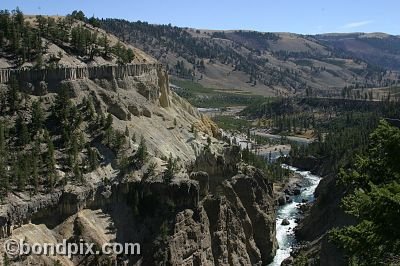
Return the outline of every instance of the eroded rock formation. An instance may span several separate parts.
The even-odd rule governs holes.
[[[172,156],[181,160],[184,169],[171,180],[164,180],[162,172],[165,166],[160,166],[151,178],[144,176],[144,169],[138,169],[122,179],[113,165],[114,157],[100,142],[96,146],[103,160],[101,166],[95,171],[85,174],[86,185],[70,185],[55,188],[53,192],[30,197],[27,193],[17,192],[7,197],[6,204],[0,205],[0,243],[11,237],[26,237],[32,243],[55,242],[64,238],[71,242],[81,238],[100,245],[105,241],[141,243],[143,252],[140,256],[114,257],[74,257],[70,259],[63,257],[46,258],[36,257],[18,258],[11,263],[19,264],[23,260],[33,264],[61,262],[66,265],[127,261],[144,265],[163,263],[174,265],[267,265],[271,260],[276,250],[275,231],[275,209],[271,184],[261,172],[253,168],[240,164],[240,151],[238,147],[231,147],[214,138],[219,134],[217,126],[206,117],[201,117],[195,108],[169,90],[168,77],[165,71],[157,66],[137,70],[133,67],[123,68],[112,68],[80,69],[72,74],[67,71],[73,79],[60,80],[53,72],[20,73],[22,82],[33,84],[30,91],[36,91],[37,81],[44,93],[43,101],[50,105],[55,95],[47,92],[56,92],[55,80],[68,89],[74,103],[80,103],[84,99],[90,98],[97,113],[113,115],[113,128],[122,132],[126,129],[130,135],[143,136],[149,152],[155,161],[161,161],[160,157]],[[132,142],[132,151],[136,144]]]

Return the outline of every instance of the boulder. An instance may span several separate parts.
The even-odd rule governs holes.
[[[282,261],[281,266],[286,266],[293,265],[294,261],[293,257],[289,256],[291,257],[289,257]]]
[[[127,121],[128,119],[128,114],[124,109],[123,107],[116,103],[112,104],[111,103],[108,107],[108,111],[120,120]]]
[[[280,195],[278,199],[278,202],[279,206],[282,206],[286,204],[287,202],[286,203],[286,199],[285,195]]]
[[[285,226],[290,225],[290,224],[289,220],[285,218],[285,219],[282,220],[281,225]]]
[[[292,190],[288,188],[287,187],[284,191],[285,194],[292,196],[293,194]]]
[[[141,116],[141,112],[139,108],[135,105],[129,105],[128,108],[129,112],[135,116],[139,117]]]
[[[151,118],[152,116],[152,114],[151,109],[150,111],[147,107],[143,106],[142,107],[142,114],[146,117]]]

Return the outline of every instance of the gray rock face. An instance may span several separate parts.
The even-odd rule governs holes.
[[[36,195],[31,198],[26,195],[17,193],[8,198],[7,204],[0,206],[0,216],[1,238],[12,235],[14,227],[31,222],[35,225],[42,224],[51,230],[62,223],[68,223],[69,218],[80,213],[86,209],[107,211],[115,226],[117,241],[128,240],[139,241],[150,252],[143,254],[144,265],[154,261],[154,250],[161,249],[167,252],[167,263],[173,265],[266,265],[271,261],[277,246],[275,238],[275,206],[272,185],[260,171],[251,168],[242,175],[239,168],[240,154],[238,147],[230,147],[223,149],[213,139],[208,152],[199,155],[193,167],[188,170],[184,177],[174,178],[171,183],[163,182],[161,175],[144,181],[139,170],[132,179],[121,180],[110,162],[96,172],[89,173],[90,181],[85,185],[56,188],[54,193]],[[22,77],[35,79],[41,75],[51,91],[51,83],[67,73],[74,80],[65,82],[78,98],[91,94],[97,112],[109,112],[115,117],[113,126],[122,131],[128,126],[145,135],[149,146],[163,147],[167,151],[182,151],[180,157],[191,163],[204,147],[200,145],[193,148],[188,142],[193,136],[181,128],[169,131],[162,123],[172,122],[174,117],[177,117],[179,125],[192,124],[195,118],[184,113],[189,112],[196,114],[188,103],[187,110],[180,109],[181,103],[177,96],[169,95],[168,74],[158,67],[149,66],[142,69],[120,68],[88,69],[69,70],[60,76],[56,73],[22,73]],[[158,246],[154,243],[160,240],[161,226],[165,223],[168,227],[164,242]],[[98,148],[101,155],[108,160],[112,161],[112,156]],[[90,230],[94,239],[102,237],[94,230]],[[110,181],[106,187],[103,182],[105,176]],[[145,84],[146,88],[140,92],[140,84]],[[198,140],[194,139],[191,144],[197,145]],[[140,79],[131,75],[141,74]],[[144,117],[136,117],[130,118],[130,114]],[[83,219],[74,219],[85,224]],[[119,79],[126,76],[130,77],[123,80]],[[123,220],[130,218],[129,223]],[[133,224],[133,228],[126,229]]]
[[[178,214],[169,246],[172,265],[266,265],[272,260],[277,246],[275,238],[275,214],[271,187],[258,172],[250,176],[238,175],[228,179],[222,183],[219,196],[209,194],[200,201],[197,210],[187,210]],[[207,180],[207,175],[203,173],[196,173],[191,176],[204,182]]]
[[[305,255],[310,258],[319,258],[319,264],[322,265],[336,266],[347,265],[345,257],[342,250],[341,250],[328,240],[328,234],[329,230],[336,227],[340,227],[353,224],[355,222],[354,218],[344,212],[341,206],[341,200],[346,188],[340,185],[337,181],[337,176],[329,175],[322,179],[316,191],[318,198],[311,208],[307,208],[305,212],[305,218],[301,220],[295,231],[297,238],[302,241],[309,241],[311,244],[301,249],[301,254]],[[297,257],[295,255],[294,260],[296,261]]]
[[[173,265],[266,265],[271,261],[275,253],[277,246],[275,238],[275,209],[272,186],[259,170],[251,169],[247,175],[240,174],[222,179],[218,184],[219,189],[210,189],[210,175],[205,172],[196,172],[191,174],[191,179],[175,180],[171,183],[148,181],[139,181],[117,184],[112,187],[72,187],[67,191],[59,191],[45,197],[34,200],[27,205],[21,202],[12,204],[3,212],[0,220],[4,232],[3,237],[13,233],[9,225],[22,224],[33,219],[35,224],[42,223],[52,227],[85,208],[98,209],[110,209],[105,206],[120,206],[124,201],[131,202],[134,194],[138,195],[135,201],[138,205],[152,203],[155,209],[151,212],[165,211],[165,202],[173,202],[174,209],[177,210],[171,232],[167,237],[166,248],[168,252],[168,264]],[[144,224],[139,222],[144,216],[135,222],[136,230],[142,234],[130,236],[145,245],[152,245],[155,236],[148,231],[157,228],[159,216],[148,216]],[[112,207],[111,212],[114,222],[117,235],[124,235],[126,230],[118,219],[124,215]],[[143,254],[145,261],[151,261],[153,254]],[[92,232],[93,239],[97,239],[96,232]],[[59,218],[51,221],[50,217]]]
[[[208,195],[209,191],[209,176],[207,172],[193,172],[192,174],[191,172],[190,178],[199,182],[200,190],[199,192],[201,197],[204,197]]]
[[[51,69],[0,69],[0,83],[9,83],[10,77],[15,76],[19,80],[29,82],[45,81],[50,82],[67,80],[88,79],[122,79],[131,76],[138,76],[149,73],[153,70],[163,72],[161,64],[127,64],[125,65],[110,65],[87,67],[66,67]]]
[[[172,256],[170,264],[175,265],[266,265],[273,259],[277,246],[275,235],[276,231],[275,224],[275,206],[272,186],[260,171],[253,169],[249,170],[247,175],[237,174],[232,177],[220,175],[222,169],[237,169],[237,166],[223,165],[228,162],[234,164],[235,150],[229,149],[223,152],[224,156],[202,155],[197,163],[196,169],[207,166],[209,171],[203,168],[204,172],[195,172],[191,174],[191,179],[198,181],[200,185],[200,201],[197,209],[179,214],[179,221],[175,225],[174,233],[169,244]]]

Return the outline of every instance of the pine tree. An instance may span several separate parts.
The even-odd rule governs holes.
[[[73,166],[73,171],[75,179],[76,180],[81,181],[79,182],[83,182],[83,176],[79,166],[79,163],[75,163],[74,168]]]
[[[32,168],[31,181],[32,179],[31,184],[34,186],[35,194],[38,192],[39,182],[39,171],[41,154],[40,147],[40,141],[36,139],[35,144],[31,152]]]
[[[102,37],[100,42],[102,47],[103,47],[103,55],[106,59],[107,58],[109,57],[110,49],[110,43],[106,34],[103,34],[103,37]]]
[[[113,122],[113,118],[111,114],[109,113],[106,120],[105,125],[105,129],[107,129],[111,127]]]
[[[138,149],[136,153],[136,158],[140,165],[142,165],[146,162],[148,155],[148,153],[144,137],[142,135],[141,138]]]
[[[28,177],[30,174],[30,166],[29,157],[22,153],[17,156],[18,160],[18,161],[16,164],[18,169],[16,169],[16,173],[18,189],[23,191],[24,190],[25,190],[27,179],[28,181]]]
[[[130,136],[128,126],[126,126],[125,131],[125,136],[129,138],[129,134]]]
[[[167,166],[167,167],[164,173],[164,180],[166,183],[170,183],[176,173],[178,169],[177,160],[174,159],[171,153],[168,159]]]
[[[6,138],[5,133],[6,129],[3,121],[0,120],[0,155],[4,155],[4,154],[6,150]]]
[[[56,176],[56,167],[55,169],[56,162],[54,154],[54,147],[53,143],[49,137],[47,140],[47,151],[46,155],[47,171],[48,182],[51,189],[53,189],[54,184],[55,186]]]
[[[116,130],[114,136],[113,141],[113,145],[112,145],[117,155],[118,154],[119,154],[124,146],[126,145],[126,138],[123,132],[119,130]]]
[[[23,120],[21,116],[18,116],[16,120],[16,123],[15,128],[17,140],[17,144],[23,147],[29,143],[30,141],[30,137],[27,125],[26,124]]]
[[[9,189],[9,181],[8,177],[7,168],[8,153],[6,149],[5,127],[4,122],[0,121],[0,194],[1,200],[5,194],[6,195]]]
[[[89,163],[90,171],[92,171],[96,170],[99,165],[99,162],[97,154],[97,150],[94,148],[89,147],[87,148],[88,152],[88,159]]]
[[[18,89],[19,91],[18,83],[14,76],[13,75],[10,79],[8,89],[7,102],[8,100],[9,109],[12,115],[13,115],[18,108],[19,100],[19,96]]]
[[[34,135],[43,128],[44,120],[44,114],[39,101],[36,101],[32,103],[32,126],[31,124],[32,135]]]

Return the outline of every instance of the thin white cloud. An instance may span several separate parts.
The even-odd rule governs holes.
[[[366,21],[361,21],[353,22],[346,24],[343,26],[342,27],[342,28],[347,29],[351,29],[360,27],[371,24],[372,23],[374,22],[371,20],[364,20]]]

